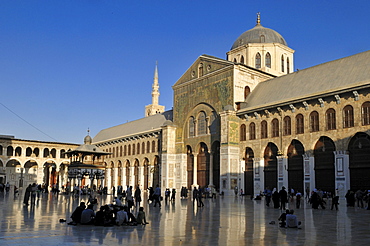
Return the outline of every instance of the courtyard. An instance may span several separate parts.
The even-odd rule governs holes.
[[[370,240],[370,210],[358,208],[347,208],[344,199],[340,200],[339,210],[330,210],[330,199],[327,203],[327,209],[313,210],[307,202],[303,202],[303,206],[299,209],[295,209],[293,203],[288,204],[290,209],[294,209],[298,219],[302,222],[301,229],[287,229],[279,227],[278,221],[281,211],[265,205],[263,200],[259,201],[251,200],[249,196],[219,196],[215,199],[203,199],[205,206],[201,207],[193,206],[191,198],[181,200],[178,193],[176,202],[166,204],[162,201],[162,208],[154,207],[146,202],[146,193],[144,193],[144,201],[141,205],[145,209],[148,225],[103,227],[83,225],[73,226],[58,220],[65,219],[69,222],[71,214],[81,201],[87,202],[87,196],[78,198],[64,195],[42,194],[36,200],[36,205],[23,206],[23,195],[22,190],[18,197],[12,194],[0,193],[0,246],[17,245],[161,245],[366,245]],[[98,196],[98,209],[100,205],[112,203],[113,195]]]

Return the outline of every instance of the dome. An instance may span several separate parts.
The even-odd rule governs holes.
[[[88,134],[84,139],[84,144],[89,145],[91,145],[92,141],[92,139]]]
[[[260,19],[258,14],[257,22],[256,26],[253,28],[245,32],[241,35],[238,38],[234,43],[231,48],[231,50],[249,43],[279,43],[284,45],[287,46],[287,44],[284,38],[277,32],[271,29],[263,27],[260,23]]]

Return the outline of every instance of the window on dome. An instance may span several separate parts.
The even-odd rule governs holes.
[[[284,58],[285,57],[281,56],[281,72],[284,72]]]
[[[241,56],[241,58],[240,63],[244,64],[244,56]]]
[[[257,53],[256,55],[255,62],[255,66],[257,69],[261,68],[261,57],[260,53]]]
[[[271,68],[271,56],[269,52],[266,54],[265,61],[266,67]]]
[[[263,35],[260,36],[260,41],[261,43],[265,43],[265,36]]]
[[[290,72],[290,66],[289,57],[287,57],[287,74],[291,73]]]

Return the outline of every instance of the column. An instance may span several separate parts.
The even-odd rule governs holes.
[[[214,187],[213,180],[213,170],[214,172],[213,167],[213,151],[211,151],[210,156],[210,162],[209,169],[210,167],[209,174],[209,188]]]
[[[192,187],[193,185],[192,189],[194,187],[198,187],[197,180],[197,154],[193,154],[194,158],[193,159],[194,163],[193,164],[193,184]]]

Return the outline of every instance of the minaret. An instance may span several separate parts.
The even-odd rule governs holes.
[[[159,97],[160,93],[159,92],[158,73],[158,65],[156,61],[156,63],[153,82],[152,88],[152,92],[151,94],[152,96],[152,104],[145,107],[145,117],[146,117],[160,113],[164,112],[165,107],[160,105],[159,104]]]

